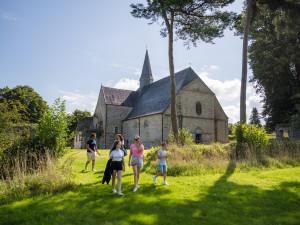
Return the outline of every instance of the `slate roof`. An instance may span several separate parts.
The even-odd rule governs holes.
[[[150,61],[148,53],[148,50],[146,50],[146,52],[143,66],[142,70],[142,74],[141,75],[140,80],[144,80],[143,79],[145,80],[150,79],[153,81],[152,70],[151,71]]]
[[[170,91],[170,77],[168,76],[149,85],[144,87],[141,92],[137,98],[133,109],[128,116],[127,119],[130,119],[156,113],[161,113],[166,110],[170,103],[171,98]],[[188,68],[178,72],[175,74],[176,84],[176,91],[177,93],[187,85],[194,80],[200,79],[196,73],[190,68]]]
[[[118,105],[122,106],[133,107],[132,111],[129,114],[126,119],[130,119],[152,114],[161,113],[167,109],[170,104],[171,99],[170,90],[170,76],[164,78],[145,86],[142,90],[134,91],[119,89],[107,87],[102,86],[102,90],[104,95],[105,103],[107,104]],[[176,93],[177,93],[194,80],[199,79],[201,80],[197,74],[190,67],[175,73],[176,85]],[[207,87],[204,82],[202,83]]]
[[[121,105],[133,107],[133,103],[134,101],[135,91],[119,89],[107,87],[102,86],[102,90],[104,95],[104,99],[106,104],[119,105]]]

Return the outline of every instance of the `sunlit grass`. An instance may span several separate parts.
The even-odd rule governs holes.
[[[152,183],[151,173],[142,173],[140,180],[140,188],[137,193],[133,193],[133,180],[131,168],[127,167],[123,179],[123,187],[124,197],[119,197],[111,193],[111,185],[101,184],[103,172],[108,155],[108,151],[101,151],[101,156],[97,158],[96,173],[88,172],[83,172],[86,155],[85,150],[70,150],[63,160],[70,157],[74,158],[72,169],[76,185],[73,189],[52,195],[42,195],[0,205],[0,224],[45,225],[64,224],[77,225],[120,224],[124,225],[141,224],[177,224],[207,224],[228,225],[255,224],[259,225],[280,224],[284,225],[299,224],[300,218],[300,167],[294,167],[281,169],[267,170],[254,169],[246,172],[237,171],[234,163],[230,164],[224,172],[190,176],[168,177],[169,186],[162,186],[160,177],[155,187]]]

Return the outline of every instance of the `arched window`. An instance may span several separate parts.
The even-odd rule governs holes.
[[[199,115],[201,115],[202,111],[202,106],[200,102],[197,102],[196,105],[196,113]]]

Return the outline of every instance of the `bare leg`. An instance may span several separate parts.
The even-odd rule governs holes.
[[[164,184],[165,182],[166,184],[166,178],[167,174],[165,173],[163,173]]]
[[[137,181],[138,183],[137,178],[137,166],[132,166],[133,170],[134,178],[134,187],[137,187]]]
[[[92,160],[92,171],[94,171],[95,164],[95,160]]]
[[[116,170],[114,170],[112,176],[112,189],[115,190],[115,180],[116,174]]]
[[[116,173],[118,173],[118,193],[119,193],[123,192],[121,191],[122,183],[122,170],[120,170]]]
[[[85,165],[85,170],[89,169],[88,168],[88,164],[91,162],[89,161],[87,161]]]
[[[140,170],[142,168],[139,167],[137,167],[137,187],[138,185],[139,180]]]

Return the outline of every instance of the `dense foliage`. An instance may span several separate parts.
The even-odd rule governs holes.
[[[236,126],[235,131],[235,135],[237,143],[237,147],[236,151],[238,159],[239,158],[246,158],[251,157],[256,158],[260,156],[265,149],[268,144],[268,137],[266,132],[264,128],[255,125],[240,124]]]
[[[252,110],[250,117],[250,124],[255,124],[253,125],[261,126],[260,117],[258,111],[256,107],[255,106]]]
[[[254,85],[257,91],[263,98],[264,105],[262,115],[265,119],[267,128],[273,131],[277,123],[286,123],[290,122],[291,116],[296,113],[295,101],[293,100],[293,96],[300,92],[300,13],[299,15],[300,7],[299,0],[282,0],[278,1],[266,0],[254,0],[255,8],[254,15],[249,34],[251,41],[249,52],[250,66],[253,72],[253,76],[250,80]],[[237,27],[241,33],[243,20],[239,20]],[[241,18],[246,14],[243,11]]]
[[[47,108],[47,104],[39,94],[32,88],[28,86],[17,86],[14,88],[9,88],[7,87],[0,89],[0,120],[2,120],[1,117],[5,117],[7,122],[18,123],[37,123]]]

